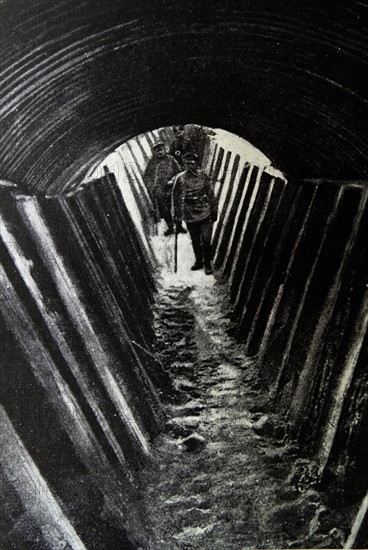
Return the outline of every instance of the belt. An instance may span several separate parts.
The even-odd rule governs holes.
[[[185,203],[189,205],[200,204],[204,204],[208,202],[208,199],[207,195],[189,195],[191,196],[186,195],[185,199]]]

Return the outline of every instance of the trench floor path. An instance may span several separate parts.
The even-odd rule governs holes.
[[[265,412],[262,393],[257,381],[256,366],[252,360],[246,357],[242,348],[226,331],[228,324],[223,288],[217,284],[214,277],[186,271],[185,277],[167,274],[163,278],[157,305],[156,327],[159,341],[159,353],[178,393],[166,407],[168,420],[165,434],[154,443],[155,465],[147,474],[144,484],[145,513],[151,550],[238,550],[248,548],[320,547],[324,548],[341,546],[328,531],[331,526],[322,526],[320,519],[326,510],[317,491],[302,482],[310,465],[305,461],[296,461],[295,449],[280,438],[271,437],[267,430],[269,419]]]

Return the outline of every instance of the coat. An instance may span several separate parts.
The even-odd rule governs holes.
[[[217,218],[217,202],[214,193],[214,187],[212,182],[207,174],[203,170],[199,170],[194,174],[190,169],[179,174],[175,180],[173,190],[173,203],[174,219],[178,221],[184,220],[187,223],[195,223],[209,218],[214,222]]]
[[[148,163],[145,171],[143,179],[149,194],[153,202],[155,197],[161,197],[166,194],[170,195],[172,188],[170,182],[174,176],[180,172],[180,167],[176,160],[171,155],[165,154],[164,158],[160,158],[153,156]]]
[[[187,151],[187,145],[185,141],[184,136],[180,135],[182,136],[175,137],[169,148],[169,154],[173,156],[177,161],[181,167],[184,167],[184,163],[183,158],[184,155]]]
[[[179,163],[184,168],[184,163],[183,158],[186,153],[190,152],[198,155],[201,164],[203,161],[204,153],[208,137],[207,138],[208,132],[200,126],[189,124],[191,125],[186,125],[182,133],[176,136],[170,146],[169,152]]]

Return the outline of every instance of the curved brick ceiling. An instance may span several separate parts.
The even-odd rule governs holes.
[[[1,93],[1,177],[36,191],[58,192],[122,142],[144,131],[171,124],[193,122],[226,129],[244,137],[265,153],[285,173],[308,177],[361,178],[368,173],[366,131],[368,119],[367,52],[367,2],[355,0],[323,2],[252,0],[133,0],[79,0],[2,0],[0,4],[2,25],[1,52],[3,66]]]

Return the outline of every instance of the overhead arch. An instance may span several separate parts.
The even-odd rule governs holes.
[[[0,157],[2,168],[0,176],[36,192],[57,193],[75,179],[82,179],[89,169],[122,142],[149,129],[192,120],[207,126],[224,128],[248,139],[259,148],[285,173],[300,177],[361,178],[368,174],[366,130],[368,120],[366,2],[356,0],[328,2],[282,0],[276,3],[227,0],[172,2],[89,0],[83,2],[46,0],[3,0],[2,5],[2,65]]]

